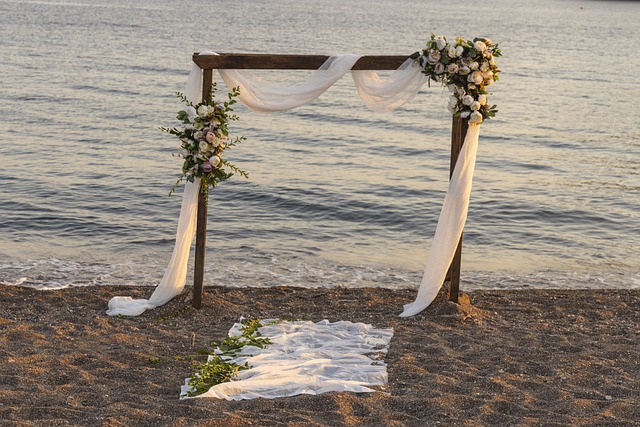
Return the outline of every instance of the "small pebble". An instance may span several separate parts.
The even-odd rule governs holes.
[[[612,396],[608,395],[606,395],[605,398],[608,402],[609,401],[613,399]]]

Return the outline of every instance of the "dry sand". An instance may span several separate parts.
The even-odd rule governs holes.
[[[379,289],[303,289],[279,287],[264,289],[208,288],[203,310],[181,310],[189,296],[184,294],[167,305],[134,318],[111,318],[105,315],[106,303],[113,295],[149,296],[150,288],[93,287],[46,291],[0,286],[0,426],[324,426],[627,426],[640,425],[640,290],[578,291],[477,291],[470,294],[471,302],[458,306],[440,298],[420,315],[405,319],[397,317],[403,304],[412,301],[416,292]],[[225,337],[230,327],[240,316],[339,320],[370,323],[380,327],[393,327],[395,332],[387,358],[390,382],[383,392],[365,394],[339,393],[278,399],[232,402],[209,399],[178,400],[180,385],[192,373],[190,355]]]

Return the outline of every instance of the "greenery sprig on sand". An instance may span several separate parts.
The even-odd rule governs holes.
[[[247,362],[239,364],[233,360],[246,347],[264,348],[271,344],[270,338],[261,336],[259,328],[279,323],[282,320],[277,320],[264,324],[258,319],[245,320],[240,328],[241,335],[237,336],[229,336],[218,345],[215,341],[211,344],[216,349],[212,352],[200,351],[209,357],[205,363],[196,362],[196,370],[187,383],[192,389],[186,393],[186,397],[193,397],[205,393],[212,387],[218,384],[231,381],[236,377],[240,371],[252,368]]]

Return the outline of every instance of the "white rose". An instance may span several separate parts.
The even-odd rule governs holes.
[[[446,40],[442,37],[438,37],[436,40],[436,46],[439,51],[443,50],[446,46]]]
[[[446,86],[448,87],[446,88],[448,88],[450,92],[456,92],[457,90],[457,86],[454,84],[450,84]]]
[[[489,59],[489,63],[491,66],[495,66],[496,64],[496,62],[495,57],[494,59],[493,57]]]
[[[469,91],[473,91],[477,88],[475,84],[469,84],[467,87],[467,88]]]
[[[470,111],[465,111],[460,114],[460,117],[464,119],[468,118],[471,113]]]
[[[451,114],[455,114],[457,110],[455,105],[453,105],[449,104],[448,106],[447,104],[447,109]]]
[[[490,70],[488,70],[481,74],[485,80],[493,80],[493,76],[494,76],[493,72]]]
[[[206,116],[208,112],[208,106],[204,105],[201,105],[197,110],[198,115],[202,116]]]
[[[197,140],[201,140],[204,139],[204,133],[202,131],[198,131],[194,134],[194,138]]]
[[[189,117],[189,118],[194,117],[197,113],[195,108],[191,106],[187,106],[185,109],[185,111]]]
[[[205,141],[201,141],[199,144],[199,151],[201,152],[205,152],[207,151],[209,147],[207,142]]]
[[[479,64],[478,63],[474,61],[475,62],[471,62],[469,66],[471,70],[478,70],[479,66]]]
[[[186,149],[181,149],[180,152],[180,156],[184,157],[182,158],[186,158],[190,155],[190,151]]]
[[[216,167],[220,164],[221,160],[219,156],[216,155],[209,159],[209,163],[215,168]]]
[[[486,61],[484,61],[480,66],[480,71],[484,72],[488,70],[490,67],[489,63]]]
[[[448,73],[453,74],[457,73],[458,69],[458,65],[454,63],[453,64],[449,64],[447,68]]]
[[[445,69],[445,65],[441,63],[437,63],[436,65],[435,63],[435,71],[437,75],[444,73]]]
[[[472,104],[475,100],[474,100],[473,96],[469,95],[466,95],[462,97],[462,100],[463,104],[468,106]]]
[[[466,75],[470,73],[471,71],[469,67],[465,65],[466,66],[459,67],[458,73],[462,75]]]
[[[469,82],[478,85],[482,83],[484,79],[482,73],[478,71],[475,71],[469,75],[467,79]]]
[[[478,98],[478,102],[483,106],[486,105],[487,101],[487,96],[484,94],[480,94]]]
[[[461,46],[457,46],[455,49],[455,54],[456,57],[460,57],[464,52],[464,48]]]
[[[477,101],[474,101],[474,102],[469,105],[471,106],[469,106],[472,111],[477,111],[481,108],[481,104]]]
[[[477,111],[474,111],[470,114],[469,119],[469,124],[472,125],[476,125],[482,123],[483,119],[482,115],[481,113]]]
[[[484,82],[485,86],[489,86],[493,84],[494,80],[493,82],[493,79],[489,80],[487,80]]]
[[[477,51],[482,53],[486,51],[487,49],[487,47],[485,43],[479,40],[474,43],[474,47]]]
[[[454,46],[450,46],[447,51],[448,56],[451,58],[455,58],[456,56],[456,47]]]

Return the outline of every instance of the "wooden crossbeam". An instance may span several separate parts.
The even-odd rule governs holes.
[[[247,69],[316,70],[330,57],[326,55],[297,55],[283,54],[279,55],[265,54],[234,54],[224,53],[217,55],[200,55],[196,52],[191,59],[202,69]],[[409,58],[409,54],[404,56],[364,56],[359,59],[352,68],[354,70],[395,70]]]

